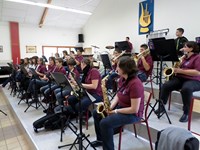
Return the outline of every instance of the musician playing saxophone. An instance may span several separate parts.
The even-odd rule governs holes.
[[[147,56],[141,56],[141,57],[138,61],[137,66],[139,70],[137,76],[138,74],[138,78],[143,82],[145,82],[150,74],[152,73],[153,66],[153,62],[152,58],[150,54],[145,55]],[[142,44],[140,47],[140,53],[142,53],[149,48],[148,47],[146,44]]]
[[[107,112],[108,116],[104,118],[102,118],[102,116],[98,114],[96,110],[93,111],[93,115],[94,119],[95,129],[97,140],[92,142],[92,145],[96,147],[100,146],[104,146],[103,147],[104,150],[114,150],[113,133],[114,133],[113,129],[124,125],[133,123],[140,120],[140,116],[141,118],[143,114],[144,104],[144,90],[143,85],[139,78],[137,76],[137,68],[135,62],[132,58],[126,56],[122,56],[119,60],[117,67],[118,74],[120,75],[119,85],[119,89],[117,94],[114,98],[110,106],[110,108]]]
[[[183,51],[186,56],[187,57],[183,58],[181,65],[180,63],[180,68],[174,68],[174,72],[176,75],[170,80],[163,84],[161,91],[161,100],[162,100],[164,104],[166,104],[170,93],[174,90],[180,90],[181,96],[182,96],[183,106],[183,114],[181,118],[178,120],[181,122],[187,122],[188,120],[188,116],[190,105],[190,101],[192,97],[192,93],[195,91],[199,91],[200,89],[200,67],[199,63],[200,61],[199,48],[196,42],[191,41],[187,42],[186,42],[184,46]],[[160,109],[156,110],[155,113],[163,113],[164,111],[164,107],[160,105]]]

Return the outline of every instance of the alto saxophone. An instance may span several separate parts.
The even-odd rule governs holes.
[[[104,99],[103,104],[99,104],[97,107],[97,113],[101,115],[103,119],[104,118],[107,116],[107,112],[105,111],[110,110],[110,103],[107,93],[106,82],[110,74],[107,75],[107,76],[102,79],[101,85],[103,96],[103,101]]]
[[[174,74],[174,68],[179,68],[183,60],[186,56],[184,55],[178,59],[180,60],[176,62],[173,67],[167,67],[163,70],[163,74],[166,78],[166,81],[168,81],[170,77],[172,77]]]

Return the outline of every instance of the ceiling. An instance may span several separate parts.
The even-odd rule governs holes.
[[[39,23],[45,8],[36,6],[18,3],[1,0],[0,1],[0,21],[13,21],[18,22],[24,24],[28,24],[37,25],[39,28]],[[70,12],[61,10],[52,9],[48,9],[48,12],[44,21],[44,27],[47,26],[59,27],[68,28],[82,28],[85,24],[90,16],[91,15],[87,15]],[[63,7],[67,7],[80,10],[83,11],[91,12],[92,13],[98,5],[101,0],[52,0],[52,5],[60,6]],[[45,3],[46,4],[48,0],[27,0],[30,1],[34,2]]]

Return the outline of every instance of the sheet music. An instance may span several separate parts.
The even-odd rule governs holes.
[[[89,97],[92,102],[96,101],[96,100],[90,93],[86,91],[87,96]]]

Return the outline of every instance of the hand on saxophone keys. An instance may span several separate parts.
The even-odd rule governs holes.
[[[179,73],[183,73],[182,72],[183,69],[179,68],[174,68],[174,72],[175,74]]]

